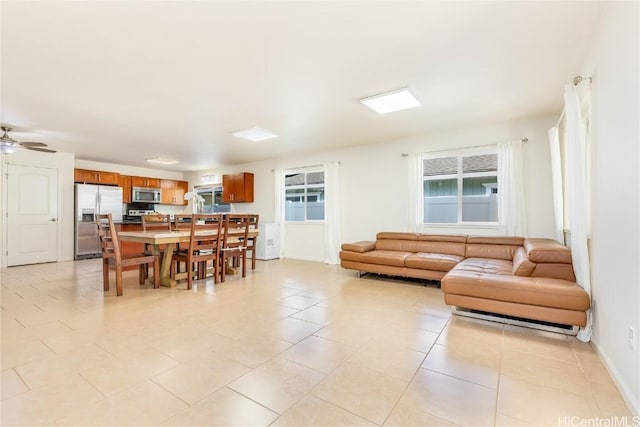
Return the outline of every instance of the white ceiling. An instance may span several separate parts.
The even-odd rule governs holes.
[[[0,2],[1,23],[1,122],[16,128],[11,137],[20,141],[42,141],[56,150],[75,153],[76,158],[150,168],[144,159],[158,156],[179,159],[180,163],[163,170],[191,171],[334,147],[378,142],[450,128],[482,125],[561,111],[562,89],[580,70],[600,14],[606,11],[606,2],[129,2]],[[409,85],[423,103],[422,107],[380,116],[359,103],[358,99]],[[255,125],[278,133],[280,138],[254,143],[231,136],[229,132]]]

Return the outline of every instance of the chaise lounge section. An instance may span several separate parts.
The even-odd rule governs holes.
[[[575,281],[570,250],[553,240],[532,238],[454,235],[435,235],[411,233],[383,232],[377,234],[375,243],[368,241],[342,245],[341,257],[341,267],[366,272],[441,281],[445,303],[460,308],[567,325],[582,326],[586,325],[586,312],[590,306],[589,296]]]

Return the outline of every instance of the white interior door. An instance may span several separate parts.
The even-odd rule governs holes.
[[[8,165],[7,223],[8,227],[7,240],[7,266],[50,262],[57,262],[58,234],[58,194],[57,169],[15,165]]]

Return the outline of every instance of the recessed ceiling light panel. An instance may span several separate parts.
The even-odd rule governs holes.
[[[245,129],[232,132],[232,135],[238,137],[250,140],[255,142],[278,137],[279,135],[269,131],[256,127]]]
[[[407,87],[397,90],[361,99],[360,102],[380,114],[385,114],[391,112],[398,111],[421,106],[420,102]]]
[[[158,157],[154,158],[146,159],[147,162],[161,164],[166,165],[175,164],[179,163],[179,161],[160,157]]]

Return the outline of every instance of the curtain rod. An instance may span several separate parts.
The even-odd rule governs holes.
[[[572,81],[574,86],[577,86],[581,83],[585,81],[592,82],[592,77],[584,77],[579,75],[574,77]],[[565,115],[565,110],[563,107],[563,109],[560,116],[557,121],[555,127],[558,127],[562,121]]]
[[[433,151],[428,151],[428,153],[434,153],[450,151],[455,150],[463,150],[479,148],[486,148],[495,146],[497,144],[484,144],[486,145],[481,145],[465,147],[456,148],[439,150]],[[526,144],[529,141],[527,137],[525,137],[520,139],[521,142]],[[408,157],[410,153],[402,153],[401,156],[404,157]]]

